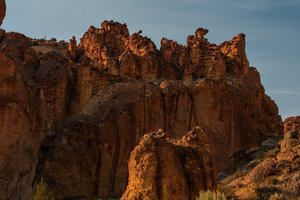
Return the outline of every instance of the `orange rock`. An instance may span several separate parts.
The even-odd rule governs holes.
[[[130,35],[125,24],[104,21],[101,28],[90,27],[81,40],[76,50],[76,63],[69,58],[68,44],[34,40],[17,33],[3,33],[3,39],[0,44],[3,64],[6,59],[11,63],[3,65],[0,96],[3,101],[3,125],[0,129],[5,137],[22,135],[17,143],[11,143],[0,150],[0,157],[9,169],[0,167],[0,173],[12,179],[1,179],[0,194],[18,197],[24,193],[28,196],[39,177],[43,176],[51,189],[57,194],[57,199],[63,199],[68,197],[92,199],[97,197],[106,198],[113,196],[119,196],[126,190],[128,175],[127,161],[131,152],[145,134],[162,128],[166,131],[167,137],[178,140],[195,126],[202,126],[207,136],[216,170],[219,171],[231,163],[229,157],[236,149],[248,149],[256,146],[272,132],[282,133],[282,124],[276,104],[266,95],[260,82],[259,73],[253,68],[249,68],[244,49],[244,37],[241,35],[220,46],[201,41],[196,36],[189,36],[187,44],[183,46],[174,41],[163,39],[160,51],[151,40],[137,33]],[[18,109],[11,109],[11,105],[4,103],[13,97],[23,99],[16,104]],[[17,119],[26,121],[22,129],[17,124]],[[22,175],[30,169],[31,174],[27,177]],[[16,159],[27,165],[16,165]],[[35,142],[30,148],[29,141]],[[38,177],[33,182],[31,177]],[[15,132],[10,130],[16,126]],[[16,116],[11,119],[6,116]],[[6,188],[13,188],[7,192]]]
[[[69,48],[68,49],[70,53],[73,60],[76,58],[76,50],[77,44],[75,36],[73,36],[71,40],[70,38],[69,44]]]
[[[267,152],[260,152],[264,154],[266,158],[257,158],[253,155],[255,159],[244,166],[242,166],[232,175],[222,181],[223,185],[228,191],[232,191],[237,198],[242,199],[253,199],[257,198],[257,194],[254,192],[259,190],[264,191],[264,195],[270,196],[275,193],[286,195],[286,198],[291,199],[297,199],[294,197],[299,197],[300,191],[300,161],[300,132],[297,130],[286,132],[283,140],[279,142],[280,146],[280,150],[275,144],[275,149],[271,149]],[[252,152],[259,153],[258,148]],[[254,196],[254,198],[249,198],[249,196]]]
[[[284,132],[297,130],[300,129],[300,116],[296,116],[294,117],[289,117],[284,120]]]
[[[204,29],[200,27],[195,31],[195,37],[199,39],[200,41],[204,42],[208,41],[204,38],[204,34],[205,36],[209,31],[206,29]]]
[[[162,130],[144,135],[137,147],[132,151],[128,165],[129,165],[129,180],[127,188],[121,199],[125,200],[144,199],[151,199],[155,200],[166,199],[173,199],[184,200],[188,199],[195,200],[201,190],[216,190],[216,185],[214,167],[211,158],[211,154],[205,134],[200,127],[196,127],[179,141],[174,141],[172,142],[166,139],[165,134]]]
[[[246,56],[245,49],[245,35],[241,33],[234,37],[233,37],[231,41],[224,42],[219,45],[218,48],[225,56],[227,65],[227,71],[234,74],[239,75],[243,75],[247,74],[249,68],[249,64]]]

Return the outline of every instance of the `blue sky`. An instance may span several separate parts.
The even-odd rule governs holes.
[[[300,115],[300,0],[151,0],[87,0],[83,1],[67,0],[28,0],[24,1],[16,0],[7,0],[7,13],[2,28],[8,31],[14,31],[23,33],[28,36],[35,38],[41,38],[45,36],[49,38],[55,37],[59,40],[68,40],[74,35],[79,39],[92,24],[98,28],[103,20],[115,20],[128,25],[130,34],[143,29],[143,34],[149,37],[159,46],[162,37],[175,40],[184,45],[187,36],[194,33],[196,28],[201,27],[209,29],[207,36],[210,42],[218,44],[225,40],[229,40],[240,32],[245,33],[247,42],[246,49],[250,65],[257,67],[261,75],[262,82],[268,95],[276,102],[283,119],[289,116]]]

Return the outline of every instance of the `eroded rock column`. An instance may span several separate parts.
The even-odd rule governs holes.
[[[6,5],[5,0],[0,0],[0,25],[2,24],[4,17],[5,19],[6,9]]]

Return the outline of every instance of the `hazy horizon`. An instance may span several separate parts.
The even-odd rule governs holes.
[[[142,29],[144,35],[152,39],[159,49],[161,38],[165,37],[169,39],[175,40],[184,45],[187,36],[193,34],[198,27],[204,27],[210,31],[207,35],[209,42],[218,44],[224,41],[229,40],[241,32],[246,34],[246,51],[250,65],[256,67],[260,73],[262,82],[267,94],[276,102],[283,119],[289,116],[300,115],[300,80],[299,75],[300,69],[299,65],[300,61],[299,39],[300,33],[300,0],[289,0],[285,1],[277,0],[254,0],[250,1],[242,0],[205,0],[195,1],[191,0],[181,1],[177,0],[153,1],[136,0],[118,1],[88,0],[80,2],[76,2],[69,0],[61,1],[55,0],[48,2],[33,0],[24,1],[11,0],[6,1],[7,7],[6,17],[1,27],[7,31],[19,32],[33,38],[55,38],[68,41],[74,35],[79,40],[91,24],[99,28],[103,20],[112,20],[127,24],[131,34]]]

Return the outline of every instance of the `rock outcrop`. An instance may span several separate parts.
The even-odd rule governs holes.
[[[77,42],[75,36],[73,36],[71,40],[70,38],[69,45],[68,49],[72,59],[74,60],[76,58],[76,54]]]
[[[111,21],[104,21],[100,28],[90,27],[81,40],[74,53],[70,54],[66,43],[31,39],[19,33],[4,33],[0,44],[1,84],[0,94],[2,115],[0,130],[2,139],[9,142],[1,143],[0,162],[5,164],[0,170],[0,193],[4,199],[17,199],[21,196],[29,197],[32,189],[42,176],[59,199],[91,199],[97,197],[106,198],[112,196],[121,196],[127,186],[128,172],[127,162],[131,152],[145,134],[163,128],[168,138],[179,139],[193,127],[200,126],[205,130],[212,152],[217,172],[229,165],[230,155],[237,150],[246,150],[256,146],[273,132],[281,133],[283,129],[277,106],[265,93],[258,73],[255,68],[249,66],[245,52],[245,37],[242,33],[230,41],[217,45],[209,43],[204,37],[203,33],[197,36],[188,36],[186,45],[181,45],[174,41],[162,39],[159,51],[150,39],[137,33],[130,35],[126,25]]]
[[[263,153],[262,157],[251,161],[244,166],[238,169],[237,172],[223,180],[223,189],[226,188],[225,191],[230,191],[231,197],[234,196],[239,199],[256,199],[261,196],[268,200],[272,195],[285,196],[285,199],[298,199],[300,195],[300,133],[297,129],[293,131],[289,131],[284,134],[284,139],[280,141],[278,147],[276,146]]]
[[[289,117],[284,120],[284,132],[298,130],[300,130],[300,116],[296,116],[294,117]]]
[[[0,0],[0,25],[2,24],[4,17],[5,19],[6,11],[6,5],[5,0]]]
[[[144,135],[139,144],[131,153],[129,164],[129,182],[126,190],[121,199],[124,200],[150,199],[154,200],[167,199],[172,199],[185,200],[189,199],[194,200],[199,196],[199,192],[203,190],[216,190],[216,182],[214,166],[211,157],[211,153],[205,133],[200,127],[195,127],[189,132],[179,141],[171,141],[166,138],[166,133],[162,130]]]

